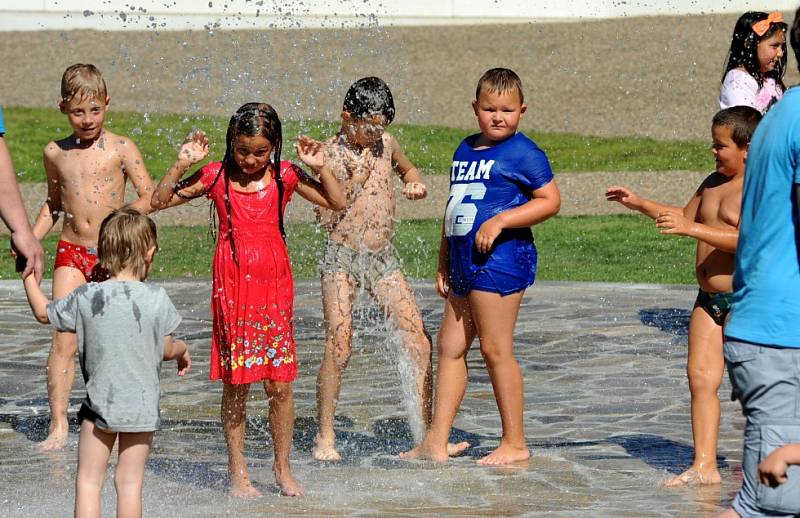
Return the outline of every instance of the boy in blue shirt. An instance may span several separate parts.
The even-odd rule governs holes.
[[[751,142],[743,191],[740,231],[733,282],[734,292],[731,312],[725,328],[724,356],[735,395],[740,402],[746,421],[742,465],[743,483],[730,508],[719,517],[796,516],[800,513],[800,475],[796,467],[787,471],[787,481],[774,489],[759,483],[758,466],[771,452],[786,444],[800,442],[800,275],[800,223],[798,215],[798,194],[800,187],[800,87],[788,89],[783,99],[771,108],[758,127]],[[800,9],[797,10],[790,34],[791,43],[800,69]]]
[[[531,456],[524,437],[522,375],[513,351],[513,332],[524,291],[535,280],[537,257],[530,227],[556,214],[560,207],[560,195],[545,153],[532,140],[516,130],[526,109],[520,77],[509,69],[496,68],[488,71],[479,80],[473,107],[481,132],[466,138],[455,152],[452,165],[450,194],[447,205],[436,280],[437,292],[446,299],[443,319],[437,341],[439,363],[437,373],[433,423],[420,446],[400,456],[404,458],[421,458],[444,462],[448,459],[447,444],[452,424],[466,389],[467,373],[467,354],[476,335],[491,379],[502,422],[503,433],[498,448],[477,462],[488,465],[501,465],[526,460]]]

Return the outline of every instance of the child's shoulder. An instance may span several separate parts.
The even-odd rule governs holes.
[[[715,189],[725,186],[726,190],[731,189],[735,192],[741,192],[743,185],[741,178],[729,177],[717,171],[713,171],[703,180],[698,188],[698,191],[702,197],[704,192],[709,192],[709,193]]]
[[[745,70],[737,68],[733,68],[727,72],[723,80],[723,88],[729,86],[745,84],[758,86],[758,82],[750,73]]]

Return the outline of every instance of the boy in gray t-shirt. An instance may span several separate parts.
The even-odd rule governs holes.
[[[115,476],[118,512],[123,509],[128,516],[141,516],[141,492],[145,465],[154,433],[159,425],[159,373],[162,360],[177,360],[178,376],[184,375],[192,365],[185,342],[171,338],[181,318],[163,288],[146,285],[142,282],[148,275],[157,247],[156,227],[152,220],[128,206],[111,213],[100,226],[98,253],[101,265],[110,272],[110,281],[82,285],[62,299],[50,303],[32,274],[23,279],[29,303],[38,322],[52,324],[60,331],[76,333],[81,367],[88,394],[79,411],[80,433],[76,482],[75,514],[100,514],[100,496],[109,458],[115,442],[119,438],[119,456]]]

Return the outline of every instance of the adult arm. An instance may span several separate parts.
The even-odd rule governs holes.
[[[33,234],[22,199],[14,171],[13,163],[4,137],[0,135],[0,216],[11,232],[11,241],[12,249],[26,258],[26,265],[23,274],[23,279],[32,273],[37,283],[41,281],[43,270],[43,251],[38,239]]]

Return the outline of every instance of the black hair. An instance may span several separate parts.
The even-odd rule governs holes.
[[[786,67],[787,56],[785,42],[783,50],[783,55],[774,70],[762,74],[757,55],[757,46],[760,41],[770,37],[778,32],[788,30],[785,22],[774,22],[769,24],[769,28],[763,35],[759,36],[753,30],[753,24],[768,18],[768,13],[757,11],[748,11],[741,15],[735,25],[727,58],[726,66],[722,79],[722,83],[729,71],[741,66],[757,81],[759,87],[763,87],[764,80],[768,77],[773,78],[782,90],[786,89],[783,79]]]
[[[790,30],[790,40],[793,50],[795,57],[798,70],[800,70],[800,6],[795,13],[793,22],[792,26]]]
[[[271,105],[264,103],[253,103],[242,105],[231,118],[229,124],[226,135],[226,150],[216,177],[209,187],[205,192],[210,192],[220,177],[224,177],[225,194],[224,199],[228,221],[228,231],[234,260],[238,262],[235,246],[232,234],[233,230],[232,213],[230,203],[230,187],[229,176],[231,171],[238,171],[239,167],[233,157],[234,142],[238,136],[261,136],[267,139],[273,146],[273,156],[268,166],[275,180],[278,193],[278,202],[277,206],[279,227],[282,238],[286,239],[284,224],[283,206],[284,188],[280,170],[282,143],[282,125],[277,113]]]
[[[372,76],[360,79],[352,84],[345,95],[343,106],[343,111],[350,113],[354,118],[361,119],[381,114],[386,120],[386,124],[392,123],[395,115],[395,108],[392,93],[384,81],[377,77]]]
[[[757,126],[762,118],[762,114],[754,108],[742,105],[724,109],[716,113],[712,121],[712,127],[723,126],[727,127],[731,129],[731,138],[737,146],[741,149],[745,148],[750,142]]]

